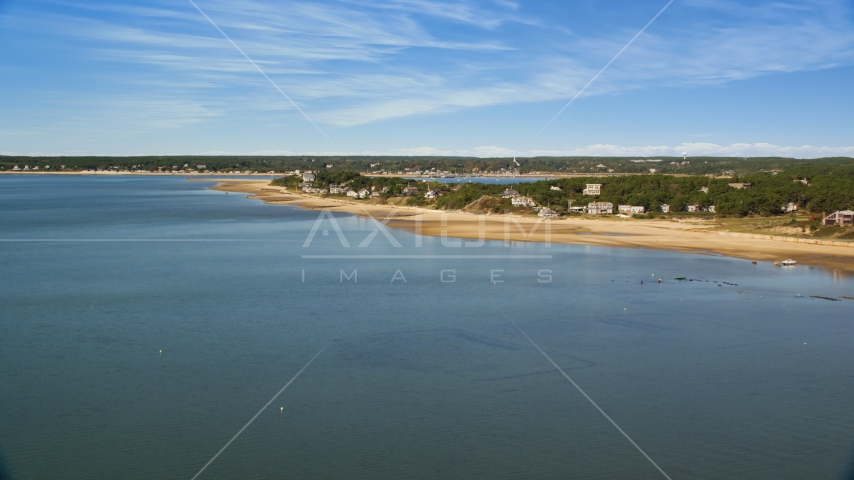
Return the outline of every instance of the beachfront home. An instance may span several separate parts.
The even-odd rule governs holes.
[[[643,206],[622,205],[618,205],[618,212],[621,214],[641,214],[645,213],[645,207]]]
[[[530,207],[535,207],[536,203],[530,198],[520,196],[512,198],[511,203],[513,206]]]
[[[307,171],[303,173],[302,177],[304,182],[312,182],[316,180],[316,176],[313,172]]]
[[[669,213],[670,209],[670,205],[668,204],[662,204],[660,207],[660,211],[663,213]]]
[[[589,202],[587,208],[587,213],[592,215],[607,214],[613,214],[613,204],[609,202]]]
[[[793,213],[798,211],[798,207],[796,203],[790,201],[787,205],[783,205],[781,208],[784,213]]]
[[[729,186],[733,188],[739,189],[743,189],[748,188],[752,186],[752,183],[747,182],[749,183],[728,183]]]
[[[12,170],[15,171],[19,171],[22,169],[17,165],[15,165]]]
[[[414,196],[419,194],[417,187],[412,186],[408,186],[404,188],[402,192],[404,196]]]
[[[348,187],[345,191],[346,196],[354,198],[358,198],[359,197],[359,193],[357,191],[353,190]]]
[[[338,186],[330,186],[329,191],[330,194],[337,195],[344,194],[346,189]]]
[[[600,195],[601,193],[602,184],[586,184],[586,188],[583,191],[583,195],[593,196]]]
[[[442,194],[441,190],[435,189],[428,189],[428,190],[425,194],[425,198],[429,199],[433,199],[438,198]]]
[[[712,206],[707,207],[706,211],[711,213],[715,213],[716,212],[716,208],[713,204]]]
[[[368,190],[364,188],[358,191],[358,198],[366,198],[370,196],[371,192]]]
[[[514,189],[508,188],[506,188],[502,196],[504,198],[512,198],[519,197],[520,193]]]
[[[696,212],[700,211],[699,206],[697,205],[688,205],[687,204],[686,209],[688,212]]]
[[[583,213],[586,211],[586,207],[584,206],[577,206],[573,207],[570,207],[569,211],[572,213]]]
[[[548,207],[544,207],[539,210],[538,216],[545,218],[555,218],[559,217],[559,214],[555,212]]]
[[[847,225],[854,225],[854,211],[848,210],[844,210],[835,212],[825,217],[822,222],[823,225],[836,225],[840,226]]]

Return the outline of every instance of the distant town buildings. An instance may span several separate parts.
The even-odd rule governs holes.
[[[609,202],[589,202],[587,208],[587,213],[592,215],[609,214],[613,214],[613,204]]]
[[[586,184],[586,188],[583,190],[583,194],[589,196],[596,196],[601,194],[602,184]]]

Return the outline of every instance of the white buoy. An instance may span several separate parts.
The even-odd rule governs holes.
[[[163,349],[159,350],[159,354],[162,354],[162,350]]]

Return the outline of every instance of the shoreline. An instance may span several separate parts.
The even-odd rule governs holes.
[[[625,248],[643,248],[705,255],[716,254],[740,259],[771,262],[791,258],[801,264],[854,273],[854,244],[850,247],[801,243],[735,235],[709,230],[713,225],[662,220],[598,219],[571,218],[550,221],[547,226],[541,219],[512,215],[485,215],[455,211],[451,212],[412,207],[358,203],[346,199],[321,198],[288,191],[281,187],[271,187],[268,180],[222,180],[211,190],[249,194],[246,198],[260,200],[270,204],[294,206],[307,210],[325,210],[373,217],[380,221],[391,215],[388,226],[427,236],[440,236],[476,240],[501,240],[588,245]]]

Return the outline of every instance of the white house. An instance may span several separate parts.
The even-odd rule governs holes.
[[[600,195],[601,193],[602,184],[586,184],[586,188],[582,191],[584,195],[593,196]]]
[[[430,199],[438,198],[442,193],[440,190],[436,189],[428,189],[428,190],[425,194],[425,198]]]
[[[559,215],[548,207],[544,207],[539,211],[538,216],[545,218],[555,218],[559,216]]]
[[[685,207],[688,212],[696,212],[700,211],[699,206],[697,205],[689,205]]]
[[[535,207],[536,203],[532,199],[528,197],[524,197],[518,196],[520,197],[515,197],[511,199],[511,204],[514,206],[531,207]]]
[[[854,211],[848,210],[844,210],[835,212],[830,215],[826,216],[822,221],[823,225],[850,225],[854,224]]]
[[[668,204],[662,204],[660,207],[661,212],[664,213],[669,213],[670,209],[670,205]]]
[[[711,213],[715,213],[716,211],[716,207],[713,205],[710,206],[705,210]]]
[[[17,165],[15,165],[12,170],[15,171],[19,171],[22,169]]]
[[[304,182],[311,182],[316,180],[316,175],[311,172],[307,171],[303,173],[302,177]]]
[[[622,214],[641,214],[645,213],[645,207],[643,206],[622,205],[618,205],[618,212]]]
[[[364,188],[358,191],[358,198],[365,198],[369,197],[371,192],[368,190]]]
[[[340,187],[336,186],[334,187],[330,186],[329,191],[330,194],[337,195],[344,194],[345,192],[345,188]]]
[[[354,190],[347,188],[345,193],[348,197],[357,198],[359,197],[359,193]]]
[[[562,191],[560,187],[556,186],[552,186],[551,185],[550,190],[557,191]]]
[[[702,187],[701,187],[700,191],[702,191],[704,193],[708,193],[709,191],[708,187],[704,186]]]
[[[790,202],[786,205],[782,206],[782,211],[785,213],[790,213],[797,212],[798,210],[798,206],[794,202]]]
[[[587,213],[595,215],[604,214],[613,214],[613,204],[609,202],[589,202],[587,208]]]

